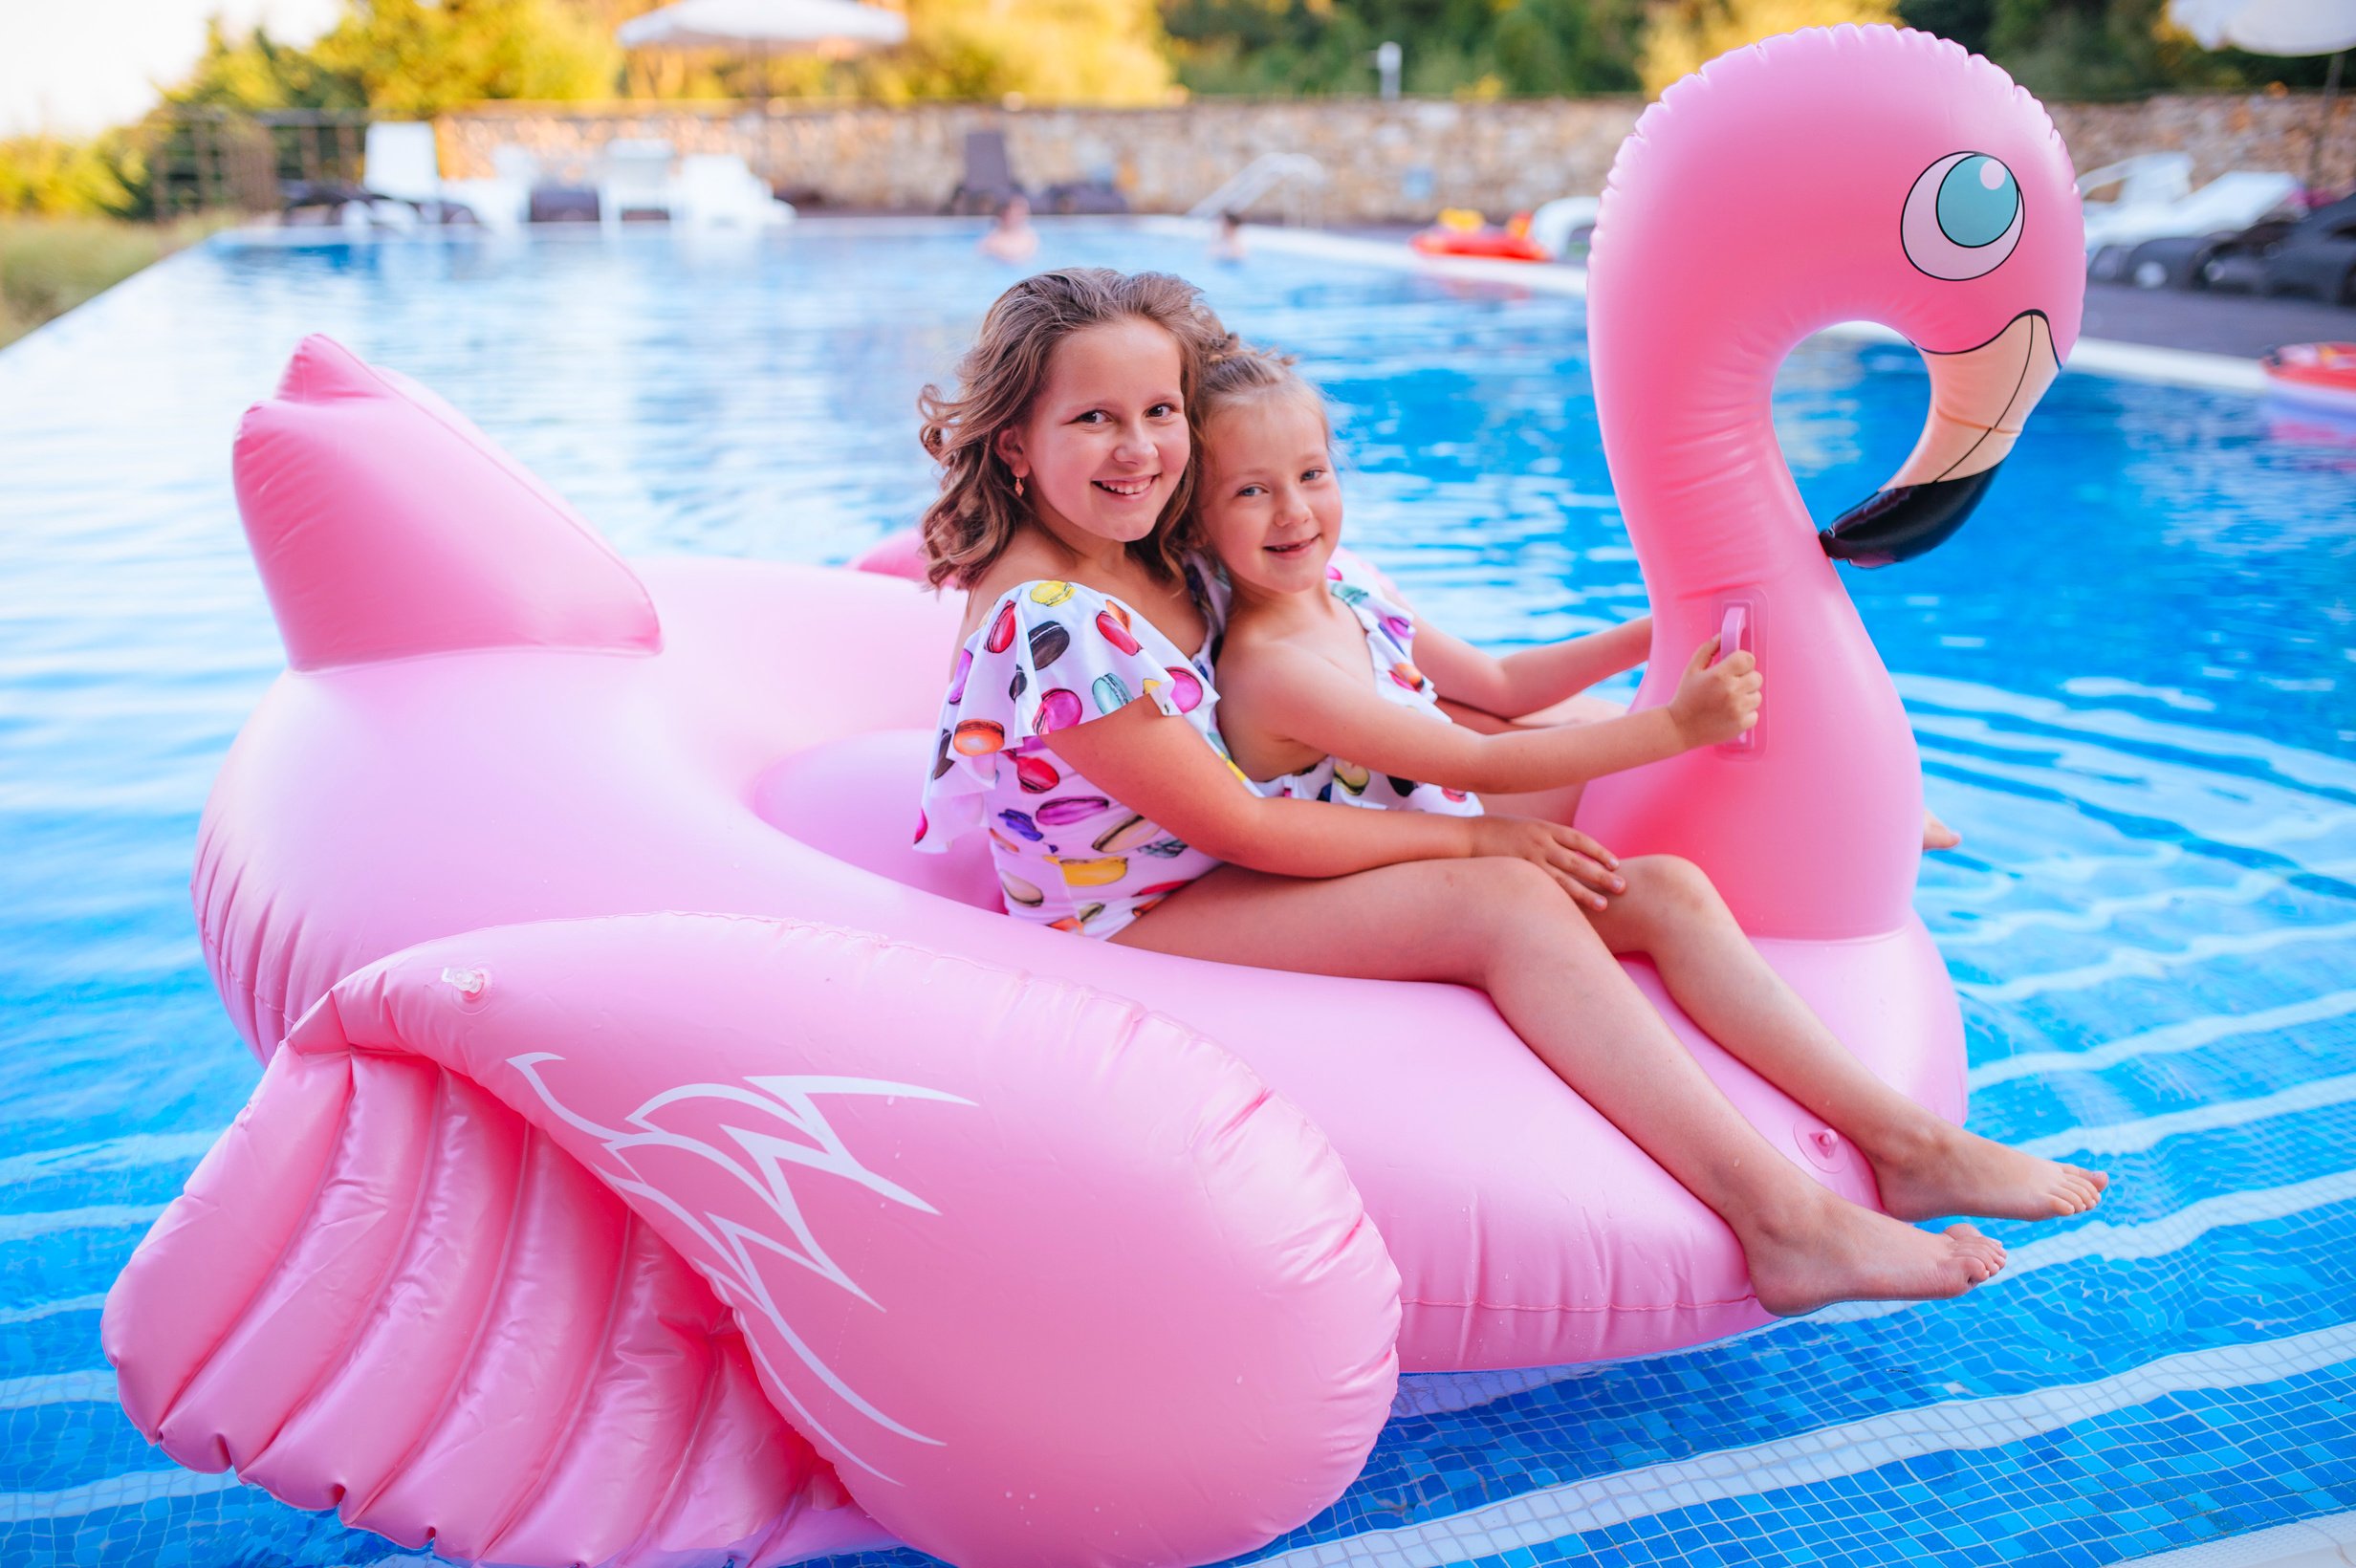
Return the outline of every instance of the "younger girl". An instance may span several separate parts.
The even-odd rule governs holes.
[[[1427,624],[1388,597],[1388,585],[1338,548],[1342,510],[1321,400],[1283,358],[1238,346],[1212,353],[1196,398],[1204,446],[1194,517],[1232,587],[1231,620],[1219,663],[1224,735],[1238,764],[1265,794],[1412,812],[1472,815],[1483,809],[1472,791],[1546,791],[1734,738],[1756,723],[1762,680],[1747,651],[1715,661],[1715,641],[1696,649],[1669,706],[1593,724],[1481,732],[1451,722],[1439,710],[1437,690],[1472,693],[1481,710],[1513,713],[1534,707],[1528,686],[1560,679],[1580,642],[1499,662]],[[1697,869],[1666,857],[1616,861],[1608,889],[1575,889],[1612,951],[1647,953],[1685,1010],[1731,1052],[1849,1136],[1874,1161],[1893,1213],[1915,1210],[1925,1183],[1943,1184],[1967,1212],[2039,1219],[2092,1208],[2106,1177],[2013,1152],[1949,1126],[1865,1071],[1762,960]],[[1941,1175],[1885,1165],[1898,1149],[1940,1147]],[[1583,642],[1616,650],[1625,627]]]
[[[1609,856],[1570,827],[1508,817],[1375,811],[1255,794],[1225,756],[1212,673],[1222,607],[1213,579],[1171,542],[1192,481],[1189,407],[1199,365],[1222,335],[1192,289],[1173,278],[1077,270],[1026,278],[992,307],[952,396],[926,395],[924,443],[943,468],[943,492],[922,524],[934,577],[970,594],[918,835],[927,848],[975,827],[988,830],[1012,915],[1116,942],[1222,962],[1371,978],[1445,980],[1483,988],[1525,1043],[1734,1228],[1763,1307],[1795,1314],[1842,1298],[1953,1296],[2000,1269],[2003,1249],[1965,1225],[1935,1235],[1842,1201],[1776,1152],[1717,1091],[1621,969],[1566,888],[1611,889]],[[1975,1211],[2056,1213],[2078,1206],[2052,1179],[2033,1205],[2020,1179],[1997,1182],[1927,1128],[1916,1146],[1891,1140],[1882,1170],[1886,1205],[1908,1217]],[[1698,879],[1670,873],[1651,907],[1696,898]]]

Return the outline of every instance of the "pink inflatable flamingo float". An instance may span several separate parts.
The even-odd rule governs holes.
[[[1187,1564],[1243,1552],[1311,1517],[1354,1478],[1388,1410],[1398,1372],[1543,1364],[1660,1351],[1762,1321],[1726,1228],[1541,1067],[1473,992],[1220,968],[1082,941],[1003,918],[986,860],[920,858],[905,846],[957,608],[879,575],[701,560],[624,564],[564,505],[431,394],[315,338],[238,436],[239,501],[291,663],[231,749],[202,826],[194,888],[208,962],[239,1029],[267,1065],[259,1088],[123,1273],[102,1330],[128,1413],[174,1457],[451,1557],[513,1564],[775,1562],[899,1539],[963,1564]],[[1719,60],[1647,114],[1619,161],[1598,236],[1593,340],[1607,442],[1670,653],[1741,614],[1772,677],[1769,719],[1747,754],[1687,758],[1592,793],[1595,824],[1623,849],[1679,848],[1711,867],[1775,959],[1865,1061],[1928,1105],[1961,1114],[1961,1044],[1952,995],[1909,904],[1917,790],[1911,743],[1889,685],[1801,518],[1767,419],[1774,365],[1808,330],[1846,315],[1888,319],[1931,352],[1937,403],[1916,457],[1836,548],[1896,555],[1956,521],[2076,332],[2080,243],[2069,164],[2040,109],[1991,66],[1920,34],[1848,30],[1791,35]],[[1871,1202],[1870,1173],[1825,1127],[1674,1019],[1743,1112],[1831,1187]]]

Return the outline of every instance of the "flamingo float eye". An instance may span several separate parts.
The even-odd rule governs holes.
[[[1943,280],[1959,281],[1982,276],[2002,263],[2016,248],[2021,233],[2023,211],[2019,187],[2011,170],[1998,160],[1983,154],[1961,152],[1942,157],[1917,178],[1906,200],[1901,226],[1902,244],[1910,262],[1925,273]]]

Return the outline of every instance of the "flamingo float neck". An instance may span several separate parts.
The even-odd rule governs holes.
[[[1693,647],[1724,629],[1738,631],[1768,677],[1762,724],[1744,743],[1692,752],[1591,785],[1580,822],[1620,853],[1677,853],[1702,863],[1753,934],[1824,939],[1879,936],[1907,923],[1920,848],[1919,765],[1905,712],[1827,554],[1874,565],[1918,554],[1951,534],[1978,500],[2076,335],[2083,287],[2082,223],[2068,158],[2040,105],[1995,67],[1931,34],[1846,26],[1783,35],[1726,56],[1670,89],[1624,143],[1603,196],[1590,272],[1590,346],[1603,446],[1653,606],[1655,643],[1638,707],[1667,703]],[[1923,351],[1932,378],[1932,408],[1921,441],[1888,486],[1819,536],[1785,466],[1769,409],[1776,369],[1800,340],[1835,322],[1864,318],[1893,326]]]

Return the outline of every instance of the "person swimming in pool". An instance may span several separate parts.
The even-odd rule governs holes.
[[[1030,206],[1027,198],[1018,193],[1006,197],[996,209],[993,224],[977,244],[977,250],[993,259],[1012,265],[1019,265],[1032,259],[1038,248],[1038,231],[1030,224]]]

